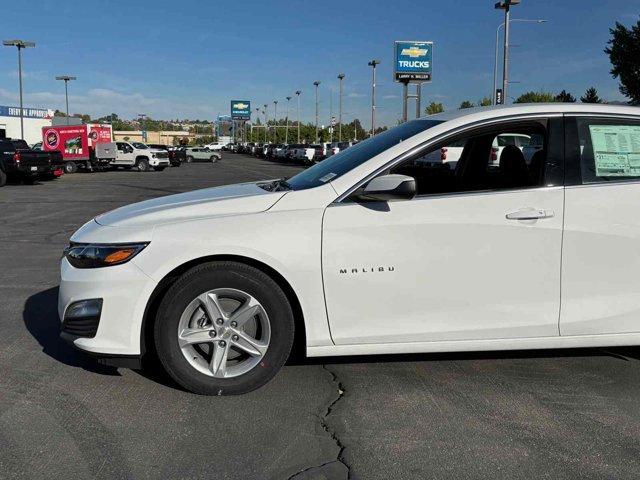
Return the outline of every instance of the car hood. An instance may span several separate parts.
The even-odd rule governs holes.
[[[270,192],[260,187],[255,183],[246,183],[205,189],[161,197],[121,207],[98,216],[95,220],[98,224],[106,226],[137,227],[146,227],[163,224],[222,215],[244,214],[265,211],[275,204],[286,192]]]

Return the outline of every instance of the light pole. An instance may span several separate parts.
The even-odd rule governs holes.
[[[263,106],[264,108],[263,112],[265,117],[265,145],[267,142],[268,138],[267,133],[268,135],[268,104],[264,104]]]
[[[278,143],[277,142],[277,107],[278,101],[276,100],[273,101],[274,105],[274,144]]]
[[[300,144],[300,94],[303,93],[299,90],[298,89],[295,93],[297,97],[297,143]]]
[[[343,141],[342,140],[342,109],[343,87],[343,79],[345,78],[345,74],[341,73],[340,73],[337,78],[339,79],[339,116],[338,120],[339,126],[339,142]]]
[[[139,123],[141,130],[142,143],[147,141],[146,137],[145,130],[143,130],[143,123],[142,123],[147,115],[142,113],[138,114],[139,119]],[[197,138],[197,127],[195,127],[195,133]]]
[[[503,70],[503,84],[502,88],[503,92],[503,98],[507,98],[508,80],[509,47],[510,19],[510,7],[520,4],[520,0],[503,0],[495,3],[495,9],[504,10],[505,14],[504,26],[505,30],[504,37]]]
[[[376,77],[375,73],[376,67],[381,61],[375,59],[368,62],[368,66],[372,66],[372,103],[371,110],[372,108],[371,115],[371,136],[375,135],[375,111],[376,107],[375,102],[375,87]]]
[[[19,81],[19,100],[20,116],[21,134],[21,138],[24,139],[23,111],[23,98],[22,75],[22,57],[21,50],[27,48],[32,48],[36,46],[34,42],[19,40],[6,40],[2,42],[4,46],[12,46],[17,47],[18,51],[18,65],[19,73],[18,71]]]
[[[316,87],[315,90],[315,143],[318,143],[319,140],[318,135],[318,127],[319,123],[318,110],[318,87],[321,82],[320,81],[316,81],[312,84]]]
[[[257,143],[259,140],[259,129],[256,130],[256,134],[254,137],[253,132],[253,124],[252,122],[251,139],[253,143],[254,141]],[[256,107],[256,122],[259,118],[260,108],[258,107]]]
[[[68,92],[68,82],[74,80],[76,80],[76,77],[72,76],[68,76],[64,75],[66,76],[56,76],[55,79],[64,81],[65,87],[65,97],[66,107],[67,125],[69,125],[69,113]]]
[[[498,67],[498,51],[499,35],[500,29],[504,27],[506,23],[502,22],[496,30],[495,55],[494,64],[493,87],[493,105],[496,105],[497,75]],[[539,24],[546,23],[548,20],[540,19],[510,19],[510,23],[516,22],[529,23],[535,23]],[[505,98],[503,95],[503,99]]]
[[[286,98],[287,102],[286,113],[286,120],[285,139],[285,144],[289,145],[288,144],[288,122],[289,108],[289,104],[292,97],[291,96],[287,96]]]

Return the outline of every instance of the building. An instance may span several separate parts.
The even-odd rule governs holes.
[[[188,131],[147,131],[135,130],[131,131],[122,130],[118,131],[113,131],[114,141],[122,141],[143,142],[152,144],[173,145],[181,141],[186,143],[196,136]]]
[[[52,126],[52,119],[54,115],[54,110],[48,109],[23,108],[24,140],[30,145],[42,141],[42,127]],[[20,108],[11,106],[0,106],[0,138],[11,138],[18,139],[22,138],[20,123]]]

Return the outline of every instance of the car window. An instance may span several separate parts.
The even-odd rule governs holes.
[[[527,140],[534,134],[539,135],[545,145],[547,135],[544,122],[527,122],[517,126],[499,125],[492,128],[484,128],[479,131],[471,132],[428,148],[394,168],[389,172],[410,176],[415,179],[418,195],[447,194],[486,190],[497,190],[531,188],[543,185],[546,160],[546,149],[523,152],[524,148],[517,145],[519,138]],[[519,135],[505,134],[504,130],[509,129],[509,133],[513,133],[516,127],[520,130]]]
[[[295,190],[313,188],[333,180],[341,176],[388,149],[415,135],[443,122],[442,121],[422,119],[407,122],[372,137],[338,153],[321,162],[307,169],[288,180],[288,184]]]
[[[580,167],[582,183],[601,183],[610,181],[635,180],[640,179],[640,120],[583,118],[577,118],[578,139],[580,150]]]

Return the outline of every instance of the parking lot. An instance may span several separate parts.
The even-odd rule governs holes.
[[[72,232],[96,214],[136,201],[205,187],[293,175],[300,167],[226,153],[218,164],[189,164],[159,172],[119,171],[71,175],[30,186],[6,185],[0,193],[0,478],[154,478],[297,479],[548,478],[636,478],[640,467],[640,349],[580,350],[329,358],[291,361],[267,386],[244,396],[206,397],[184,392],[160,373],[104,367],[60,341],[56,308],[59,258]]]

